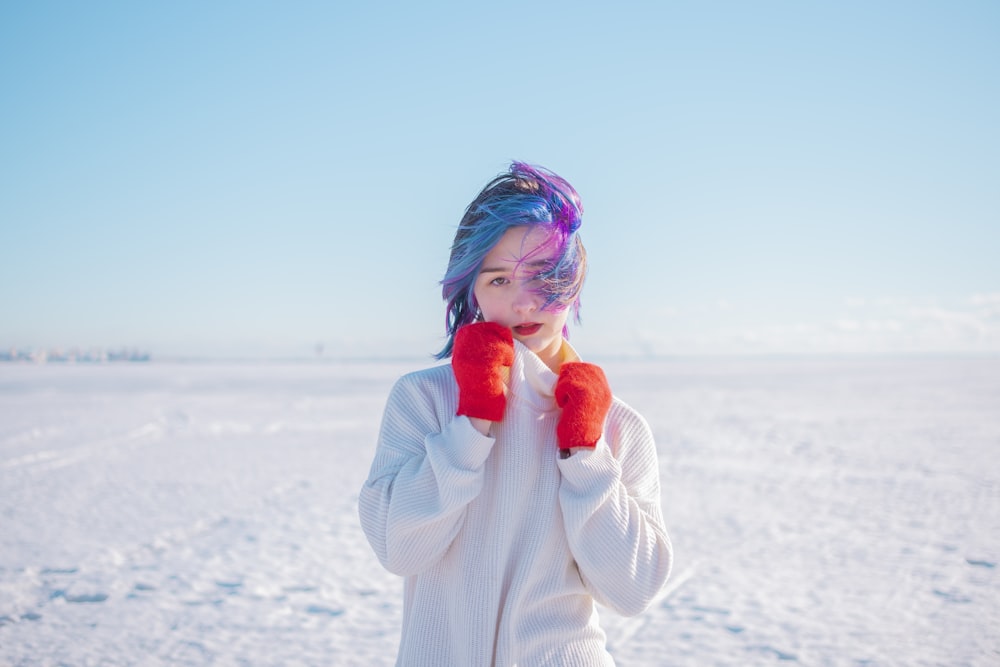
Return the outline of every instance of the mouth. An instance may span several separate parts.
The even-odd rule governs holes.
[[[520,336],[529,336],[536,333],[541,329],[542,325],[541,323],[526,323],[513,326],[511,331]]]

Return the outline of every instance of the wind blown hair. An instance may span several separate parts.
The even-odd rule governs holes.
[[[544,309],[562,310],[571,307],[575,321],[579,323],[580,294],[587,271],[586,252],[578,234],[583,211],[579,193],[565,180],[547,169],[514,161],[507,172],[498,176],[488,183],[466,209],[455,236],[446,273],[441,282],[443,299],[446,303],[446,330],[448,339],[444,348],[435,358],[442,359],[451,356],[455,334],[461,327],[476,321],[480,314],[474,294],[474,285],[484,258],[510,228],[521,226],[540,226],[547,231],[547,239],[540,249],[555,248],[554,261],[532,276],[539,286],[539,293],[545,297]]]

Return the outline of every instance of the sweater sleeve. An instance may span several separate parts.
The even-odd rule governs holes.
[[[378,559],[389,571],[404,576],[418,573],[437,562],[447,550],[462,526],[467,506],[482,490],[484,465],[494,440],[476,430],[466,416],[453,417],[441,428],[438,414],[454,415],[454,399],[438,382],[422,381],[412,375],[401,378],[391,391],[383,417],[375,455],[368,478],[359,495],[359,513],[362,527]]]
[[[598,602],[626,616],[638,614],[645,610],[662,590],[672,566],[672,547],[664,526],[660,504],[659,466],[651,431],[641,416],[616,399],[606,421],[605,432],[595,449],[581,451],[559,462],[562,475],[560,498],[569,545],[585,585]]]

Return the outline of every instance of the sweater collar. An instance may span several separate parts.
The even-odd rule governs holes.
[[[554,390],[558,376],[534,353],[519,341],[515,340],[514,345],[515,352],[513,364],[511,368],[511,392],[520,398],[527,401],[544,412],[555,408]],[[580,356],[565,338],[561,350],[563,362],[580,361]]]

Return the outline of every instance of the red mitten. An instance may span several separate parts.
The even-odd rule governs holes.
[[[561,366],[555,389],[555,398],[562,411],[557,427],[557,437],[560,449],[565,450],[575,447],[594,448],[603,431],[604,422],[612,402],[612,394],[602,369],[597,365],[581,362],[568,362]]]
[[[455,334],[451,363],[456,380],[459,386],[459,402],[456,414],[496,421],[502,420],[506,402],[504,381],[509,373],[504,370],[513,364],[514,356],[513,337],[510,329],[494,322],[480,322],[461,327]]]

